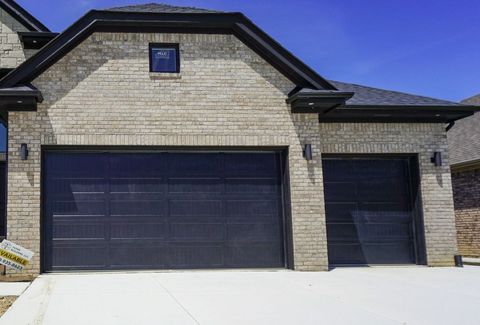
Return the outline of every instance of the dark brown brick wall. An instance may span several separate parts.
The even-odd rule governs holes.
[[[459,251],[463,256],[480,257],[480,166],[478,169],[454,172],[452,174],[452,181],[454,197],[454,203]]]

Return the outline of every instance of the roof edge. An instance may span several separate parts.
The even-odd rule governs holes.
[[[480,169],[480,158],[476,159],[465,161],[454,163],[453,163],[450,165],[452,173],[453,172],[458,172],[476,169]]]
[[[28,29],[31,31],[46,32],[50,32],[50,30],[42,23],[32,15],[26,10],[14,1],[12,0],[0,0],[0,7],[3,9]]]
[[[426,109],[426,110],[430,109],[434,110],[449,109],[454,109],[459,111],[463,111],[474,112],[480,111],[480,106],[470,105],[466,105],[459,103],[454,103],[453,101],[451,105],[444,104],[440,105],[410,105],[412,104],[398,105],[376,104],[375,105],[367,104],[364,105],[360,104],[346,104],[343,108],[360,109]]]

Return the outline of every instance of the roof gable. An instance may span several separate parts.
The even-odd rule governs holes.
[[[26,27],[29,31],[46,32],[50,32],[50,30],[38,20],[27,11],[19,5],[13,0],[0,0],[0,7],[7,12],[16,20]]]
[[[335,90],[335,87],[293,55],[254,24],[241,13],[215,13],[207,12],[197,13],[145,12],[114,10],[92,10],[81,18],[20,66],[0,80],[0,87],[12,87],[30,82],[94,32],[174,32],[197,33],[218,33],[233,34],[298,86],[316,89],[326,89]]]

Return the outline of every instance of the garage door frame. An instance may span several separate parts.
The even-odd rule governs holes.
[[[418,154],[322,154],[322,161],[328,159],[343,159],[347,160],[364,159],[378,159],[382,160],[397,159],[405,159],[408,164],[408,172],[409,182],[410,200],[413,216],[413,228],[415,264],[420,265],[427,265],[427,260],[425,236],[425,230],[424,226],[422,197],[421,193],[420,174],[419,159]],[[350,264],[347,266],[362,266],[362,264]],[[333,266],[344,266],[342,265],[330,265]]]
[[[293,248],[293,235],[291,209],[288,155],[288,147],[274,147],[270,146],[252,147],[243,146],[241,147],[210,147],[204,146],[200,147],[184,146],[101,146],[77,145],[73,146],[55,145],[41,145],[41,160],[40,181],[41,185],[40,194],[40,200],[41,204],[40,211],[40,247],[41,263],[40,270],[42,273],[69,272],[92,272],[89,270],[74,270],[50,271],[46,269],[46,230],[47,224],[45,211],[46,205],[45,188],[46,190],[45,163],[45,158],[48,152],[77,153],[163,153],[168,152],[179,153],[183,152],[188,153],[202,153],[207,152],[218,153],[225,152],[248,153],[274,152],[279,154],[280,158],[280,170],[281,210],[283,225],[283,245],[284,267],[288,269],[294,269]],[[111,270],[98,270],[98,272],[111,272]]]

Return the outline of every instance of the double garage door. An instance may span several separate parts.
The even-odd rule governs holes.
[[[281,164],[281,154],[273,152],[240,153],[232,152],[215,153],[203,152],[121,153],[115,152],[45,152],[43,163],[44,236],[44,271],[81,270],[207,268],[264,267],[285,267],[285,254]]]

